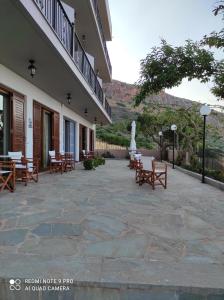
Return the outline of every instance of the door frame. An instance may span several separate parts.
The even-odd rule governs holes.
[[[51,114],[51,119],[52,117],[51,124],[51,147],[53,147],[54,141],[54,114],[59,114],[59,118],[60,117],[60,113],[52,109],[38,101],[34,99],[33,102],[33,108],[35,103],[41,107],[41,142],[40,140],[41,146],[41,157],[40,168],[42,168],[43,158],[43,116],[44,111],[45,111]],[[60,123],[59,125],[59,142],[60,140]],[[34,140],[33,138],[33,155],[34,153]],[[34,108],[33,110],[33,116],[34,114]],[[33,131],[34,129],[34,123],[33,125]],[[34,121],[34,116],[33,118],[33,123]]]
[[[63,116],[63,138],[64,152],[65,150],[65,123],[66,121],[71,122],[74,124],[74,155],[76,151],[76,145],[75,141],[76,131],[77,121],[71,119],[65,116]]]
[[[15,96],[19,98],[23,101],[24,105],[23,124],[24,129],[23,142],[23,154],[25,157],[26,153],[26,139],[27,135],[26,124],[26,113],[27,115],[26,108],[26,101],[27,97],[19,92],[11,88],[0,83],[0,92],[8,95],[9,97],[9,103],[10,125],[10,150],[13,151],[14,137],[13,126],[14,122],[13,109],[13,97]]]

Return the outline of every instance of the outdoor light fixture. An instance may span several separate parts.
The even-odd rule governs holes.
[[[159,131],[160,143],[160,159],[162,163],[162,142],[163,132],[161,131]]]
[[[89,115],[88,114],[88,111],[86,107],[84,111],[85,116]]]
[[[71,98],[72,100],[71,95],[70,93],[69,93],[67,93],[67,100],[68,104],[71,104]]]
[[[203,129],[203,148],[202,165],[202,183],[205,183],[205,146],[206,130],[206,118],[211,112],[211,108],[207,105],[203,105],[200,109],[200,115],[203,116],[204,120]]]
[[[97,118],[95,116],[94,121],[95,125],[97,122]]]
[[[29,64],[30,63],[28,67],[28,70],[30,70],[30,74],[32,78],[33,78],[36,73],[36,68],[35,64],[34,66],[35,62],[34,60],[29,60]]]
[[[175,133],[177,129],[177,127],[174,123],[172,126],[171,124],[171,129],[173,132],[173,159],[172,166],[173,170],[175,167],[174,162],[175,164],[175,150],[174,152],[175,146]]]

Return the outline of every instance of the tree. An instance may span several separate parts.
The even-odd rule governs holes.
[[[199,113],[199,105],[193,105],[188,108],[172,108],[159,105],[154,105],[147,109],[138,117],[137,121],[140,125],[140,129],[144,136],[148,138],[150,137],[158,146],[162,147],[163,151],[168,147],[173,144],[173,137],[172,133],[170,129],[171,124],[177,124],[177,148],[184,151],[189,153],[189,157],[190,156],[197,151],[201,144],[202,136],[203,121]],[[160,146],[160,140],[158,134],[162,129],[163,133],[163,142]]]
[[[213,31],[209,36],[205,36],[200,42],[194,42],[190,40],[187,40],[185,46],[174,47],[166,42],[166,41],[162,39],[160,47],[154,47],[150,53],[141,61],[140,78],[138,82],[139,91],[135,98],[135,105],[139,105],[144,100],[147,95],[159,93],[162,89],[169,88],[180,85],[183,79],[186,78],[190,81],[193,79],[197,79],[204,83],[213,80],[214,86],[211,90],[214,95],[219,98],[224,99],[224,60],[219,61],[214,58],[214,54],[206,48],[206,46],[213,47],[220,49],[224,48],[224,28],[218,33]],[[221,1],[214,11],[215,15],[224,11],[224,1]]]

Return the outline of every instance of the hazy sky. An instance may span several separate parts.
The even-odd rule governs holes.
[[[139,70],[140,60],[144,58],[149,53],[151,48],[160,44],[160,39],[163,38],[173,45],[182,45],[186,39],[199,40],[205,35],[215,30],[218,31],[223,27],[223,22],[220,16],[215,17],[212,12],[217,0],[109,0],[113,31],[113,41],[108,43],[108,46],[113,69],[113,79],[117,79],[125,82],[132,83],[136,82],[139,76]],[[199,101],[217,103],[214,96],[209,91],[209,84],[204,85],[195,80],[191,82],[185,81],[178,87],[166,91],[169,93],[177,96]],[[221,58],[224,53],[218,52],[216,55]]]

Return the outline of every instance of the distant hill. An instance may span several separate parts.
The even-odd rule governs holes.
[[[103,87],[104,90],[110,105],[112,108],[112,118],[115,123],[120,121],[124,119],[135,119],[140,111],[142,110],[143,105],[138,106],[140,107],[135,108],[133,104],[133,99],[137,92],[137,86],[116,80],[112,80],[113,82],[104,84]],[[163,91],[159,94],[154,96],[147,97],[144,102],[144,105],[150,105],[150,103],[155,103],[172,107],[184,107],[186,108],[197,102],[187,99],[173,96]],[[218,128],[224,134],[224,127],[223,123],[224,119],[224,114],[214,111],[213,111],[208,120],[212,125]]]

